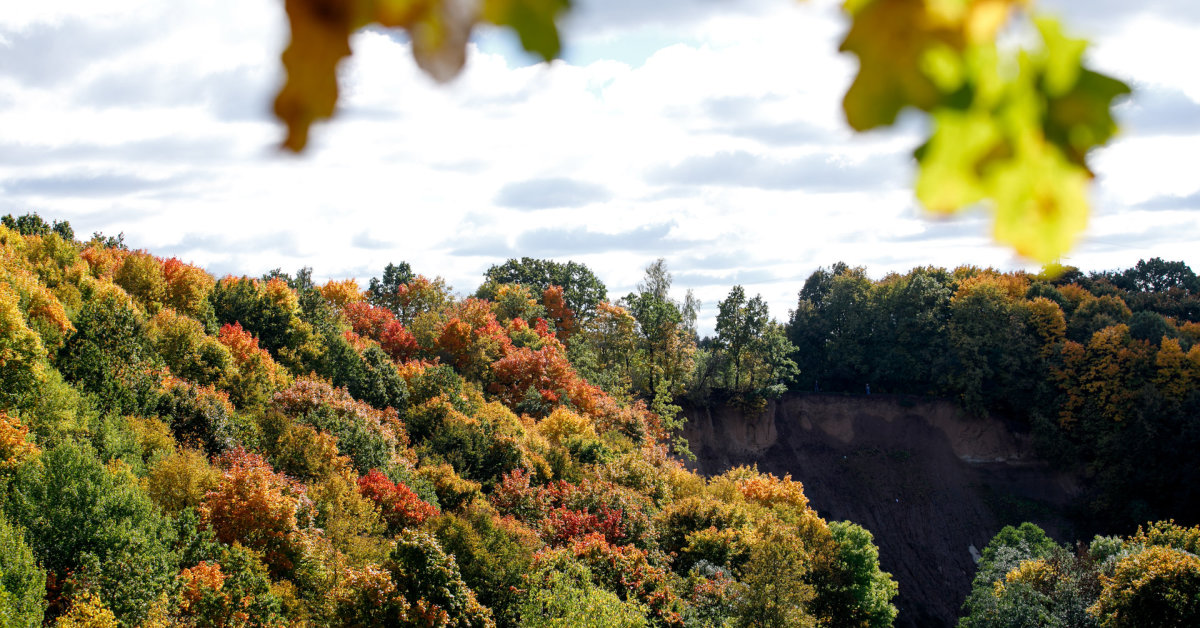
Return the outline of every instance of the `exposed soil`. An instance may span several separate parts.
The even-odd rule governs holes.
[[[1078,490],[1073,478],[1053,471],[1032,455],[1030,439],[995,417],[967,417],[953,403],[886,396],[851,396],[799,394],[770,403],[762,413],[748,413],[726,406],[684,409],[689,418],[684,434],[698,459],[690,466],[705,474],[718,474],[736,465],[756,464],[760,470],[801,480],[812,505],[827,520],[849,519],[871,531],[880,550],[881,566],[899,582],[897,626],[954,626],[976,569],[970,548],[982,549],[1003,525],[1033,521],[1058,540],[1073,539],[1073,526],[1064,514]]]

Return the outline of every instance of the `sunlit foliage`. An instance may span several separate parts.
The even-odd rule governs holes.
[[[1183,528],[1171,522],[1157,522],[1129,537],[1096,537],[1087,549],[1082,544],[1075,554],[1049,540],[1036,526],[1026,523],[1019,529],[1007,527],[988,545],[976,576],[973,590],[964,608],[967,613],[959,624],[962,628],[997,626],[1188,626],[1200,619],[1200,560],[1192,553],[1200,536],[1200,528]]]
[[[267,563],[279,572],[291,569],[294,561],[293,533],[298,530],[301,505],[305,500],[305,487],[276,472],[261,456],[239,449],[223,455],[219,461],[224,473],[216,486],[206,493],[199,509],[205,524],[213,529],[218,540],[231,544],[237,542],[263,553]]]
[[[340,308],[352,303],[361,302],[364,298],[362,291],[360,290],[356,281],[352,279],[346,279],[348,280],[336,281],[331,280],[321,287],[320,291],[323,297],[336,307]]]
[[[18,295],[6,284],[0,283],[0,367],[0,405],[9,407],[24,402],[33,394],[41,380],[44,367],[43,362],[46,356],[46,351],[38,335],[30,329],[18,306]]]
[[[124,248],[120,239],[95,239],[81,253],[58,235],[23,235],[0,227],[0,291],[7,314],[4,376],[11,379],[0,420],[0,616],[7,625],[219,626],[350,625],[482,626],[565,625],[691,626],[705,616],[720,625],[757,624],[763,612],[794,618],[881,617],[894,594],[872,560],[869,536],[851,534],[842,545],[809,506],[800,483],[743,470],[709,481],[685,470],[666,444],[694,341],[694,301],[672,302],[665,265],[652,265],[635,314],[595,300],[581,318],[570,299],[603,296],[603,286],[576,272],[573,287],[527,281],[496,283],[484,297],[456,298],[445,284],[392,265],[364,296],[350,280],[314,287],[310,271],[215,281],[198,267]],[[762,575],[754,564],[782,574],[795,592],[791,615],[754,594]],[[598,357],[615,375],[596,386]],[[842,556],[855,557],[854,567],[839,567]]]
[[[42,625],[45,608],[46,574],[38,565],[34,555],[24,540],[24,532],[21,528],[11,525],[0,510],[0,625],[16,628],[35,628]]]
[[[120,266],[115,271],[113,277],[114,282],[125,290],[146,312],[153,314],[161,308],[166,297],[167,284],[161,261],[144,251],[136,251],[127,255]]]
[[[105,468],[88,445],[62,444],[23,464],[12,483],[6,508],[13,520],[26,528],[28,542],[41,564],[58,581],[75,578],[84,583],[93,583],[104,606],[124,622],[135,624],[146,617],[156,599],[170,589],[177,560],[170,548],[174,535],[169,523],[132,476]]]
[[[379,410],[353,398],[346,389],[336,388],[318,379],[300,378],[291,386],[275,395],[271,403],[272,408],[300,422],[329,433],[337,438],[339,452],[349,456],[358,471],[364,474],[373,469],[391,469],[396,463],[395,459],[401,449],[407,445],[408,432],[394,410]]]
[[[162,262],[162,269],[166,282],[166,304],[180,312],[200,320],[206,320],[211,314],[207,299],[215,284],[215,280],[209,274],[199,267],[182,262],[176,258],[170,258]]]
[[[0,477],[10,474],[26,461],[41,452],[38,447],[29,436],[29,428],[21,423],[20,419],[0,412]]]
[[[258,339],[242,328],[239,323],[223,325],[217,338],[228,350],[232,358],[233,368],[225,376],[221,382],[221,387],[230,394],[231,398],[237,406],[261,406],[276,392],[286,387],[290,382],[290,376],[282,367],[277,364],[268,351],[259,347]]]
[[[397,531],[407,528],[420,526],[426,519],[437,514],[437,509],[423,500],[404,484],[392,482],[376,468],[358,479],[358,488],[360,493],[375,503],[390,528]]]
[[[148,335],[156,351],[175,375],[203,386],[217,384],[233,375],[234,362],[228,346],[222,343],[215,337],[208,335],[199,321],[168,308],[164,308],[148,322]]]
[[[203,452],[193,449],[183,449],[159,460],[150,470],[147,483],[147,492],[154,502],[168,514],[177,515],[187,508],[198,508],[209,491],[216,487],[221,478],[221,473],[211,465]]]
[[[595,583],[591,570],[577,561],[562,556],[553,561],[543,560],[541,568],[530,575],[529,589],[519,608],[520,625],[541,628],[576,626],[582,628],[642,628],[649,625],[646,617],[648,610],[644,605],[632,600],[627,601]]]
[[[446,554],[434,537],[422,532],[405,531],[397,540],[388,562],[397,593],[402,595],[409,610],[407,621],[412,624],[438,627],[445,626],[468,628],[482,628],[494,626],[491,611],[479,604],[474,594],[461,579],[454,557]]]

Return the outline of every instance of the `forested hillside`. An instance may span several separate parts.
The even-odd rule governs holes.
[[[678,410],[673,401],[693,374],[696,341],[687,308],[668,298],[669,276],[659,263],[639,291],[612,305],[602,284],[583,266],[522,259],[493,267],[474,297],[458,298],[442,280],[416,274],[405,264],[390,265],[363,290],[352,280],[313,284],[309,270],[256,277],[214,277],[194,265],[127,248],[120,236],[79,241],[67,223],[48,224],[34,215],[5,218],[0,236],[0,626],[85,626],[710,626],[889,625],[896,584],[879,568],[871,533],[850,522],[826,522],[809,507],[800,483],[742,467],[708,479],[686,471],[668,449]]]
[[[568,626],[887,626],[896,618],[896,583],[881,569],[871,533],[852,522],[826,522],[810,507],[800,481],[740,467],[706,478],[686,470],[679,404],[725,403],[753,410],[789,390],[949,397],[971,412],[1000,414],[1033,433],[1040,455],[1084,475],[1086,493],[1077,514],[1100,531],[1130,534],[1137,524],[1171,517],[1188,526],[1200,520],[1192,453],[1200,441],[1200,282],[1183,262],[1145,261],[1126,271],[1090,273],[1061,267],[1034,274],[975,268],[923,268],[877,280],[841,263],[809,277],[786,324],[772,320],[763,299],[736,285],[718,305],[714,336],[699,338],[695,298],[674,299],[665,262],[651,263],[638,289],[617,299],[585,265],[524,258],[492,265],[470,297],[404,263],[390,264],[364,288],[351,279],[315,284],[311,269],[218,279],[195,265],[128,248],[122,237],[76,238],[69,224],[28,216],[4,217],[0,242],[0,625],[247,626],[267,625]],[[1109,595],[1086,610],[1096,622],[1131,613],[1120,602],[1140,581],[1124,560],[1155,542],[1102,542],[1088,589]],[[977,589],[1005,599],[990,578],[1040,577],[1022,563],[987,557]],[[1171,555],[1160,569],[1192,588],[1195,562]],[[1050,549],[1021,557],[1076,573]]]

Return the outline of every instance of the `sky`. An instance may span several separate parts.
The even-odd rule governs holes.
[[[277,150],[284,129],[268,113],[282,78],[278,57],[288,39],[282,0],[43,0],[16,4],[0,12],[0,214],[37,212],[45,219],[69,220],[79,236],[123,233],[130,246],[196,263],[218,276],[312,267],[317,280],[356,277],[363,286],[390,262],[408,261],[418,273],[443,277],[462,295],[473,293],[488,266],[521,256],[583,262],[605,282],[613,299],[635,288],[647,264],[662,256],[673,274],[676,299],[690,288],[701,301],[700,330],[711,332],[717,304],[735,283],[767,299],[773,316],[784,321],[806,276],[838,261],[864,266],[873,278],[923,265],[1037,268],[991,241],[988,217],[979,211],[943,221],[924,216],[912,195],[913,153],[924,121],[905,114],[895,129],[859,135],[849,131],[839,106],[857,63],[836,50],[847,25],[833,0],[575,0],[573,13],[562,21],[564,57],[550,64],[533,63],[509,32],[481,27],[470,46],[467,69],[449,85],[437,85],[415,68],[406,39],[378,29],[353,37],[353,56],[339,68],[342,98],[336,119],[314,129],[307,152],[297,157]],[[1113,144],[1094,153],[1093,214],[1083,240],[1063,262],[1088,270],[1124,268],[1154,256],[1200,264],[1200,31],[1200,4],[1194,0],[1043,0],[1038,6],[1062,16],[1070,31],[1092,39],[1091,64],[1135,86],[1136,95],[1117,108],[1123,131]]]

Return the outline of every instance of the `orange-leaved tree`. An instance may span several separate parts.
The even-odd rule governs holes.
[[[213,530],[217,539],[226,544],[238,542],[247,547],[262,552],[267,562],[276,574],[291,570],[294,561],[293,533],[298,530],[300,510],[306,501],[304,486],[276,472],[262,456],[239,448],[226,453],[218,461],[225,470],[217,485],[207,493],[200,507],[202,521]]]

